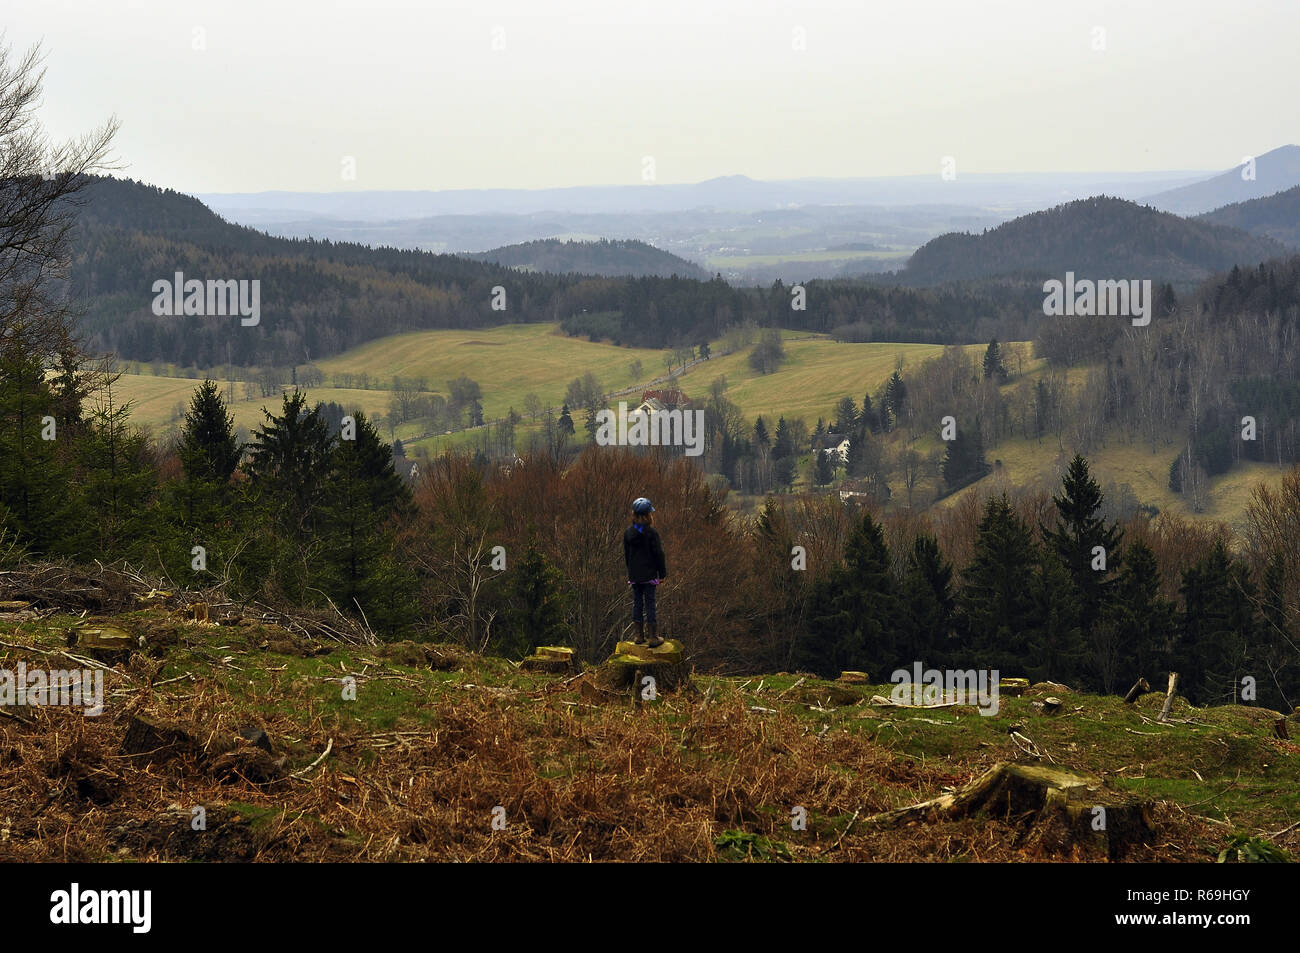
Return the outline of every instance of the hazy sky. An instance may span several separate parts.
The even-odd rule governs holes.
[[[1296,72],[1300,3],[1295,0],[811,0],[635,0],[84,0],[0,0],[0,26],[17,49],[43,40],[48,70],[42,118],[59,138],[85,131],[114,113],[124,122],[116,146],[126,175],[189,192],[226,191],[538,187],[642,182],[642,157],[653,156],[658,182],[687,182],[736,173],[764,179],[938,173],[941,157],[952,155],[961,172],[1225,169],[1279,145],[1300,141]],[[356,178],[343,178],[347,156],[355,158]]]

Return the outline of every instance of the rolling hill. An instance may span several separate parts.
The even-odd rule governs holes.
[[[1300,145],[1285,145],[1255,158],[1254,179],[1243,177],[1245,163],[1206,180],[1153,194],[1141,200],[1159,209],[1181,215],[1198,215],[1231,204],[1271,195],[1300,185]]]
[[[1270,196],[1232,204],[1199,216],[1198,220],[1239,229],[1248,233],[1277,241],[1292,247],[1300,247],[1300,185]]]
[[[1011,275],[1030,278],[1059,277],[1071,270],[1080,277],[1109,278],[1146,278],[1177,283],[1195,282],[1236,265],[1253,265],[1286,252],[1284,247],[1271,239],[1253,236],[1226,226],[1190,220],[1128,201],[1109,197],[1093,197],[1023,216],[981,234],[953,233],[936,238],[916,250],[899,277],[908,284],[925,285]]]
[[[571,273],[606,276],[677,276],[707,280],[710,276],[702,267],[642,241],[633,240],[565,241],[557,239],[544,239],[506,246],[483,252],[462,253],[462,257],[524,270],[562,274]]]

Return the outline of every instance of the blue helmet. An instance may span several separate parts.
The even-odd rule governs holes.
[[[635,515],[645,515],[654,512],[654,508],[649,499],[644,497],[639,497],[632,503],[632,510]]]

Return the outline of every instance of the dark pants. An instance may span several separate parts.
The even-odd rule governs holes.
[[[633,622],[640,622],[644,620],[653,623],[657,622],[656,609],[656,585],[652,583],[633,583],[632,587],[633,593]]]

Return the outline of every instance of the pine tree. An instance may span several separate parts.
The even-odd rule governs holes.
[[[306,393],[296,390],[283,393],[281,414],[277,416],[263,409],[265,422],[252,437],[248,470],[254,485],[279,528],[295,539],[309,535],[314,526],[330,459],[332,441],[325,421],[317,410],[306,410]]]
[[[1175,630],[1176,605],[1160,596],[1161,576],[1155,554],[1144,541],[1138,540],[1127,547],[1123,566],[1116,579],[1103,615],[1125,639],[1120,658],[1126,678],[1146,677],[1155,685],[1158,674],[1168,668],[1170,644]]]
[[[881,420],[882,428],[887,432],[894,430],[902,416],[906,398],[906,387],[899,371],[896,370],[888,380],[881,403]]]
[[[45,369],[35,350],[23,346],[21,333],[12,340],[0,343],[0,515],[7,511],[9,527],[34,554],[68,554],[77,546],[71,537],[83,522],[71,464],[74,433],[57,425],[58,406],[45,375]]]
[[[831,459],[831,451],[821,450],[814,451],[813,482],[819,486],[826,486],[834,480],[834,469]]]
[[[997,339],[995,338],[990,341],[983,359],[983,375],[985,380],[992,380],[1000,384],[1006,382],[1009,375]]]
[[[113,387],[120,376],[108,369],[105,374],[101,398],[89,416],[85,433],[80,440],[77,448],[82,470],[81,483],[82,496],[93,516],[89,524],[90,536],[80,545],[107,558],[119,558],[129,554],[145,537],[147,524],[146,509],[156,486],[156,472],[152,452],[145,434],[129,424],[131,403],[117,405]]]
[[[568,436],[572,436],[575,432],[575,426],[570,411],[569,405],[567,403],[562,406],[562,410],[559,419],[559,426],[561,433]]]
[[[193,394],[185,419],[177,450],[187,479],[223,485],[228,483],[239,462],[240,450],[235,434],[234,422],[215,382],[206,379]]]
[[[973,560],[966,570],[959,598],[960,619],[963,647],[975,663],[1008,671],[1019,668],[1025,658],[1029,635],[1037,620],[1031,586],[1038,555],[1030,530],[1011,507],[1006,494],[989,500],[978,528]]]
[[[945,453],[941,466],[941,472],[944,480],[950,491],[966,485],[984,476],[990,470],[985,459],[980,422],[978,418],[972,427],[958,427],[954,439],[946,442]]]
[[[935,537],[923,534],[916,537],[906,561],[900,586],[900,622],[902,662],[918,661],[929,667],[947,667],[952,646],[950,636],[955,601],[952,588],[953,568],[943,557]]]
[[[1044,540],[1059,556],[1079,594],[1081,612],[1080,623],[1085,633],[1090,632],[1113,585],[1114,574],[1120,567],[1122,532],[1113,524],[1108,524],[1098,515],[1104,499],[1100,487],[1090,474],[1087,462],[1081,455],[1076,455],[1070,464],[1064,478],[1062,495],[1052,497],[1058,513],[1055,529],[1043,529]],[[1101,558],[1105,561],[1105,569],[1093,569]],[[1094,551],[1101,546],[1100,555]]]
[[[754,428],[754,441],[755,447],[763,451],[767,451],[771,446],[771,440],[765,423],[761,415],[756,420]]]
[[[844,670],[879,670],[896,665],[900,653],[896,644],[899,614],[897,586],[890,571],[890,560],[881,525],[867,512],[846,542],[844,562],[816,583],[810,597],[808,635],[796,648],[800,665],[829,678]]]
[[[1081,608],[1076,589],[1072,584],[1069,572],[1057,553],[1048,548],[1038,551],[1038,565],[1030,583],[1033,620],[1027,632],[1027,657],[1022,661],[1031,680],[1049,680],[1074,683],[1082,668],[1085,651],[1083,631],[1080,624]]]
[[[856,406],[852,398],[846,396],[839,401],[836,407],[836,413],[834,425],[834,431],[841,434],[848,435],[852,434],[856,431],[859,418]]]
[[[496,640],[496,649],[507,657],[519,658],[531,653],[540,645],[564,644],[570,638],[565,621],[565,600],[561,587],[562,575],[543,554],[534,531],[530,535],[523,556],[512,573],[511,584],[506,597],[507,607]]]
[[[355,438],[335,441],[329,451],[328,479],[324,486],[317,525],[322,547],[313,566],[321,587],[340,608],[354,613],[359,610],[371,627],[390,638],[402,632],[415,617],[411,594],[414,577],[404,569],[394,551],[395,519],[407,514],[411,506],[409,489],[394,470],[392,452],[362,411],[355,412]]]
[[[871,395],[868,393],[863,396],[862,408],[859,416],[864,428],[869,430],[872,434],[878,434],[881,430],[881,424],[879,416],[873,407]]]
[[[1246,566],[1230,555],[1221,539],[1207,555],[1183,573],[1180,589],[1184,607],[1179,620],[1180,631],[1176,652],[1189,699],[1201,704],[1226,704],[1240,699],[1241,677],[1246,674],[1258,675],[1249,668],[1251,650],[1259,644],[1258,617],[1254,600],[1256,590]]]
[[[795,452],[789,428],[784,418],[780,416],[774,438],[773,451],[773,456],[778,458],[793,457]]]

